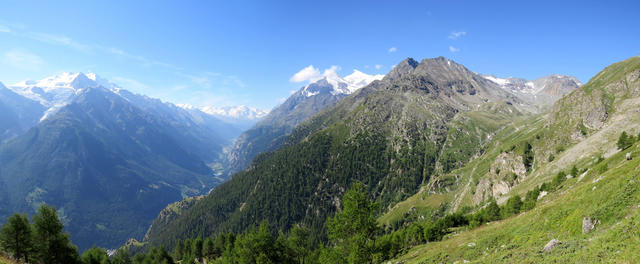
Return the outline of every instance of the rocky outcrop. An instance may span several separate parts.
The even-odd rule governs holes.
[[[478,204],[491,197],[498,197],[507,193],[516,185],[526,179],[527,171],[524,165],[522,157],[512,152],[503,152],[497,156],[495,160],[492,164],[489,172],[479,183],[476,187],[476,191],[473,198],[474,203]]]

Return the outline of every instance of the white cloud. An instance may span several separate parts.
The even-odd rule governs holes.
[[[301,70],[295,74],[290,78],[290,82],[301,82],[314,79],[319,77],[320,76],[320,71],[312,65],[309,65]]]
[[[289,91],[290,95],[296,94],[294,93],[298,92],[295,90],[291,90]]]
[[[448,38],[453,40],[458,39],[458,38],[466,35],[467,33],[464,31],[453,31],[455,32],[451,32]]]
[[[336,78],[340,76],[336,73],[341,69],[339,66],[337,66],[334,65],[329,68],[324,70],[324,71],[321,77],[317,79],[319,79],[325,77],[331,77]]]
[[[4,64],[17,69],[23,70],[34,71],[38,70],[41,66],[45,64],[43,60],[37,55],[24,50],[13,50],[6,52],[3,56],[2,60]]]
[[[393,47],[389,48],[388,52],[391,53],[392,53],[397,51],[397,48],[396,47]]]
[[[11,29],[9,27],[2,25],[0,25],[0,32],[9,33],[11,33]]]
[[[376,64],[375,67],[377,69],[381,69],[383,66],[379,64]]]
[[[320,69],[316,68],[312,65],[309,65],[301,70],[295,74],[290,78],[290,82],[302,82],[306,81],[310,82],[314,82],[321,79],[325,77],[334,78],[338,78],[339,76],[337,72],[342,69],[338,66],[334,65],[329,68],[323,70],[322,74],[320,73]]]
[[[460,51],[460,49],[453,46],[449,46],[450,53],[451,52],[455,52],[453,53],[458,52]]]

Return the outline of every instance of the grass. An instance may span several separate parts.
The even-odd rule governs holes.
[[[406,254],[393,261],[405,261],[409,263],[448,263],[468,261],[479,263],[618,263],[634,263],[640,255],[640,213],[637,209],[640,205],[640,159],[637,146],[633,146],[633,154],[634,158],[631,162],[624,159],[626,152],[620,152],[603,161],[609,169],[601,173],[594,168],[603,164],[594,164],[585,177],[580,182],[575,178],[567,180],[560,189],[543,198],[533,210],[501,221],[493,222],[475,229],[451,236],[440,242],[430,243],[415,247]],[[582,234],[582,217],[589,217],[600,221],[592,233]],[[545,253],[541,250],[547,242],[554,238],[563,242],[550,252]]]
[[[20,262],[16,261],[11,258],[8,257],[4,252],[0,252],[0,264],[20,264]]]

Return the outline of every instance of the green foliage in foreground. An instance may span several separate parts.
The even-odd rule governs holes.
[[[68,233],[63,233],[64,226],[60,220],[54,207],[43,204],[38,210],[37,214],[33,215],[33,225],[31,225],[25,215],[14,214],[2,228],[0,232],[0,245],[2,249],[12,254],[15,258],[31,263],[53,264],[60,263],[78,263],[79,259],[77,249],[71,242]]]

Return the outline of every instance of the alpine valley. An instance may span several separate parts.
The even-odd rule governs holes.
[[[572,76],[554,74],[533,80],[480,74],[446,57],[417,60],[410,58],[400,61],[386,75],[370,75],[357,71],[344,77],[334,74],[315,78],[269,112],[244,106],[223,108],[176,105],[130,92],[94,74],[72,73],[0,87],[0,215],[3,219],[19,211],[40,219],[47,211],[45,204],[54,205],[60,221],[86,257],[107,255],[102,248],[117,249],[109,252],[114,263],[135,254],[134,263],[486,263],[602,262],[633,263],[640,251],[640,193],[638,169],[640,165],[640,56],[610,65],[584,84]]]
[[[276,262],[319,263],[441,263],[580,262],[633,262],[637,246],[640,198],[636,136],[639,132],[640,56],[610,65],[583,85],[574,77],[556,74],[531,81],[478,74],[447,58],[439,57],[419,61],[409,58],[400,62],[382,78],[337,99],[325,96],[338,94],[337,84],[324,79],[304,87],[236,142],[232,158],[255,156],[248,166],[233,165],[238,172],[206,195],[171,204],[158,215],[142,241],[130,240],[121,250],[144,252],[157,247],[174,248],[174,258],[191,259],[191,244],[203,243],[211,248],[195,259],[248,262],[266,259]],[[328,102],[290,123],[289,118],[297,109],[286,104],[304,100]],[[280,129],[274,137],[274,125],[259,129],[278,122],[294,129]],[[248,146],[257,146],[261,154],[254,155]]]

